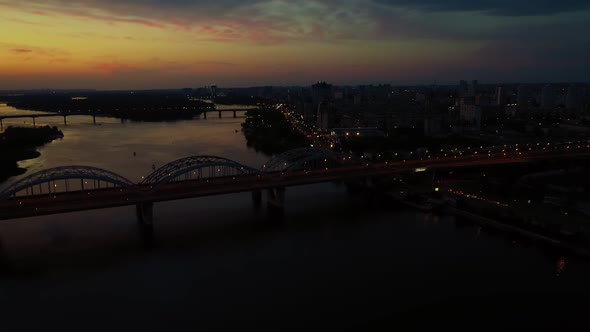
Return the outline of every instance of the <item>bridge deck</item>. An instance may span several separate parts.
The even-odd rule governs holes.
[[[96,113],[48,113],[46,114],[28,114],[6,115],[0,115],[0,119],[5,119],[26,118],[31,118],[48,117],[81,116],[96,116],[100,115],[103,116],[107,116],[109,115],[105,115]]]
[[[58,193],[54,195],[20,197],[0,202],[0,220],[21,218],[80,211],[126,206],[149,202],[158,202],[261,190],[273,188],[305,185],[359,178],[398,174],[412,172],[417,168],[438,169],[452,169],[477,166],[503,165],[547,160],[558,158],[562,159],[585,158],[590,157],[590,151],[573,153],[554,153],[532,152],[525,156],[513,151],[501,156],[492,156],[484,155],[459,158],[453,157],[428,160],[416,160],[336,168],[311,171],[301,171],[283,174],[275,173],[260,175],[248,175],[224,178],[217,178],[176,182],[153,188],[139,185],[123,189],[117,188],[91,191]]]

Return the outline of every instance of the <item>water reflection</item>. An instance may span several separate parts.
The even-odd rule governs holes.
[[[64,132],[64,139],[55,141],[40,148],[41,158],[20,162],[19,166],[29,170],[24,176],[43,169],[68,165],[85,165],[98,167],[113,171],[137,182],[141,181],[141,177],[149,175],[154,167],[158,168],[171,161],[193,155],[216,155],[229,158],[257,168],[270,158],[246,147],[246,141],[241,132],[242,119],[229,117],[221,118],[213,117],[207,120],[197,119],[186,121],[151,123],[145,122],[122,122],[114,118],[96,118],[100,125],[96,126],[92,124],[92,116],[70,117],[66,127],[60,118],[40,118],[36,120],[38,126],[46,125],[57,126]],[[4,106],[0,107],[0,114],[22,114],[27,112]],[[21,125],[21,120],[5,120],[5,125]]]
[[[39,126],[45,125],[58,126],[64,133],[64,138],[38,148],[42,155],[38,158],[19,162],[19,166],[28,169],[21,177],[10,178],[10,182],[38,171],[59,166],[76,165],[100,167],[122,175],[135,182],[139,182],[156,168],[175,160],[194,155],[217,155],[230,158],[242,163],[258,167],[267,161],[269,157],[247,148],[245,139],[240,130],[243,119],[230,117],[201,119],[186,121],[151,123],[147,122],[128,122],[113,118],[97,118],[98,125],[92,125],[92,116],[68,117],[68,125],[64,126],[61,118],[38,118],[35,123]],[[132,208],[118,208],[51,216],[6,222],[0,225],[0,234],[8,239],[4,244],[4,250],[14,257],[30,257],[40,253],[58,253],[67,250],[74,251],[93,246],[97,247],[119,243],[137,243],[135,215]],[[156,221],[166,220],[171,226],[178,222],[193,222],[195,214],[202,215],[196,221],[201,224],[208,219],[220,219],[206,211],[216,211],[217,201],[223,206],[242,207],[243,215],[252,217],[250,195],[174,202],[158,204],[156,211]],[[0,104],[0,114],[8,115],[34,113],[16,109]],[[4,126],[23,125],[20,120],[5,120]],[[174,210],[166,207],[175,206]]]
[[[557,276],[561,276],[563,272],[564,272],[566,267],[566,263],[565,259],[560,259],[557,263],[556,270],[556,274]]]
[[[316,263],[307,269],[318,268],[328,263],[343,276],[361,278],[358,274],[369,269],[374,273],[363,277],[371,281],[373,276],[386,275],[392,277],[386,283],[390,288],[400,290],[409,286],[439,285],[444,282],[457,285],[486,281],[499,281],[512,287],[514,280],[503,271],[513,271],[528,282],[542,275],[554,277],[555,258],[534,248],[511,245],[504,234],[490,235],[489,230],[483,231],[470,223],[446,216],[426,215],[387,204],[371,204],[367,197],[347,195],[345,188],[330,184],[288,188],[286,196],[286,211],[283,222],[278,224],[262,209],[253,208],[251,194],[239,194],[157,203],[154,208],[155,237],[166,248],[190,248],[185,252],[166,253],[157,258],[143,252],[134,207],[107,209],[3,222],[0,226],[0,237],[4,254],[12,263],[43,264],[58,261],[67,266],[82,264],[92,265],[104,258],[110,262],[127,257],[142,269],[160,272],[172,256],[181,266],[197,260],[222,260],[226,252],[232,257],[230,261],[258,257],[260,261],[291,256],[300,265],[307,258]],[[78,117],[63,127],[58,118],[40,119],[39,124],[58,125],[66,137],[40,148],[41,158],[20,163],[29,170],[27,174],[48,168],[66,165],[88,165],[111,170],[137,182],[165,163],[191,155],[218,155],[252,166],[262,165],[269,157],[247,148],[245,139],[239,130],[242,120],[229,117],[160,123],[123,122],[109,118],[100,118],[100,126],[94,126],[86,117]],[[111,273],[124,275],[133,273],[115,268]],[[578,268],[580,275],[587,275],[587,267]],[[407,278],[401,283],[391,283],[396,278]],[[284,268],[296,275],[297,269]],[[329,276],[337,272],[323,271]]]

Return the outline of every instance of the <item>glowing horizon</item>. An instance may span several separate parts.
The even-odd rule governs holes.
[[[111,1],[81,0],[71,3],[64,0],[38,1],[0,1],[0,89],[61,88],[128,89],[194,87],[214,82],[222,86],[303,85],[320,80],[343,84],[368,83],[397,83],[402,84],[452,82],[462,78],[486,81],[573,81],[588,77],[590,65],[588,43],[579,31],[589,28],[588,5],[582,1],[548,6],[545,11],[499,1],[487,7],[475,8],[466,1],[455,0],[448,2],[429,0],[417,5],[405,0],[306,0],[295,3],[287,0],[222,0],[214,2],[180,0],[167,2],[130,0]]]

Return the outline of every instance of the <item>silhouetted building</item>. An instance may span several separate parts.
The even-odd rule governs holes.
[[[541,108],[545,110],[550,110],[554,108],[555,106],[555,91],[553,87],[548,84],[543,87],[541,95]]]
[[[468,89],[468,96],[476,96],[478,92],[478,81],[476,80],[474,80],[469,84]]]
[[[462,105],[460,115],[462,120],[467,128],[474,130],[481,130],[485,127],[487,122],[492,119],[497,117],[499,114],[499,109],[496,105]]]
[[[316,112],[311,102],[303,102],[302,104],[303,110],[304,121],[314,122],[316,117]]]
[[[496,104],[499,106],[504,106],[506,103],[506,91],[504,87],[502,86],[500,86],[496,88]]]
[[[208,86],[208,92],[211,98],[216,98],[218,93],[218,89],[217,85],[212,85]]]
[[[517,102],[519,110],[526,110],[528,109],[530,105],[531,97],[530,88],[526,85],[519,85],[517,91]]]
[[[312,86],[312,103],[316,106],[320,104],[321,102],[325,102],[331,100],[332,90],[332,85],[329,84],[325,82],[319,82],[313,85]]]
[[[577,88],[574,86],[570,86],[567,91],[566,98],[566,108],[570,110],[578,110],[579,106],[579,98]]]
[[[333,94],[333,89],[332,85],[325,82],[318,82],[312,86],[312,105],[314,112],[316,115],[317,126],[322,130],[326,130],[328,126],[328,104],[331,102]]]
[[[447,122],[443,114],[438,114],[432,115],[426,117],[424,121],[424,135],[432,137],[433,136],[437,136],[442,135],[447,133]]]
[[[458,96],[460,97],[464,97],[468,96],[468,90],[469,90],[467,81],[463,80],[462,79],[459,83],[458,92]]]
[[[328,129],[329,123],[329,111],[328,107],[329,107],[327,102],[321,102],[318,106],[317,117],[317,125],[320,130],[325,131]]]

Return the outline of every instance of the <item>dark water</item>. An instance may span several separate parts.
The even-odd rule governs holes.
[[[288,188],[285,215],[281,220],[253,207],[250,195],[240,194],[155,204],[156,249],[143,250],[132,208],[121,208],[4,222],[0,224],[3,264],[0,276],[1,324],[9,330],[58,326],[67,330],[102,330],[126,327],[143,330],[218,329],[274,328],[278,330],[323,328],[361,330],[371,327],[405,330],[428,327],[504,330],[513,327],[564,329],[571,326],[586,328],[590,262],[500,234],[484,230],[451,217],[424,214],[393,205],[347,194],[345,188],[331,184]],[[80,118],[63,129],[66,137],[41,149],[42,158],[22,163],[32,171],[60,165],[81,164],[104,167],[135,180],[150,172],[153,162],[158,165],[193,154],[218,154],[256,167],[269,158],[246,148],[243,135],[234,133],[243,119],[226,118],[158,124],[121,123],[114,119],[103,119],[101,126],[90,126],[91,120]]]

